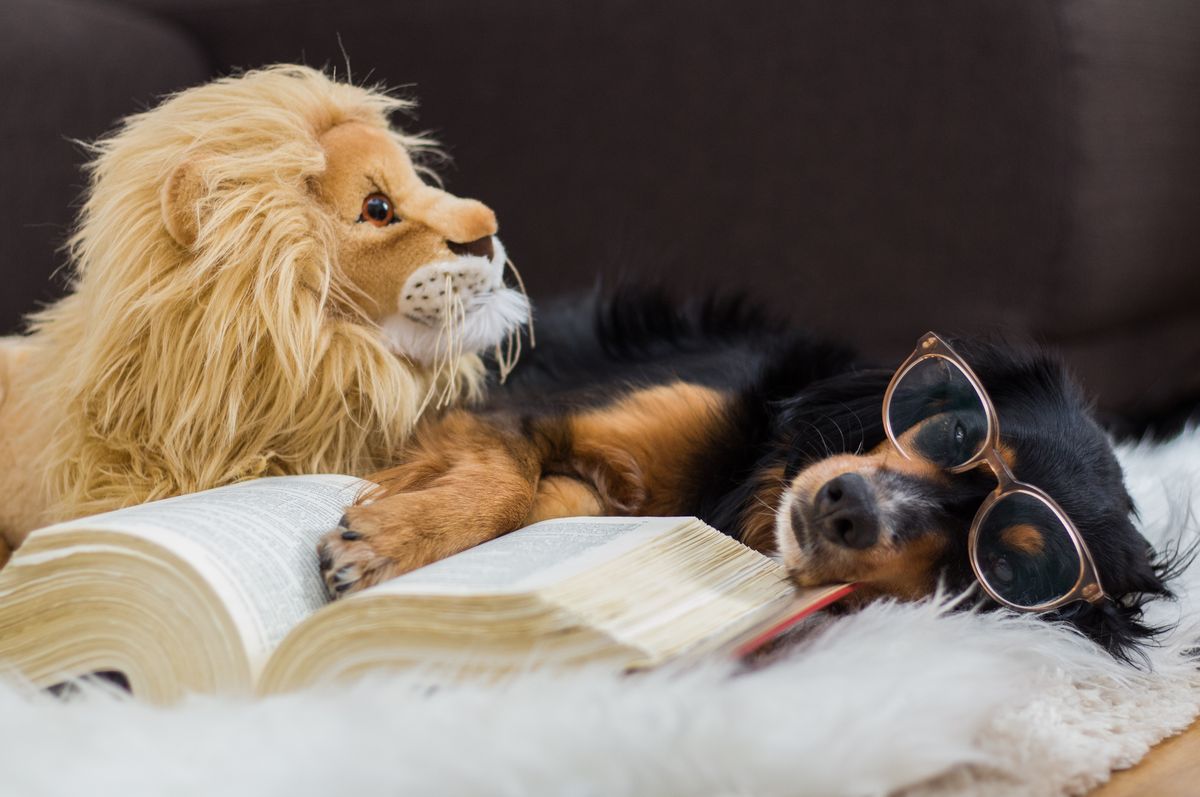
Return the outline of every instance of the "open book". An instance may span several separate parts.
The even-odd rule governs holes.
[[[119,672],[137,696],[167,703],[188,692],[270,693],[355,675],[381,667],[417,667],[459,673],[517,670],[549,664],[605,663],[622,668],[648,667],[678,657],[744,645],[778,623],[811,612],[847,593],[846,585],[796,593],[779,565],[693,518],[575,518],[539,523],[329,605],[319,572],[314,545],[367,483],[342,475],[268,478],[156,502],[36,530],[0,572],[0,669],[13,669],[43,687],[95,672]]]

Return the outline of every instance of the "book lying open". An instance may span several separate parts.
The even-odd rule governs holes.
[[[271,693],[356,675],[379,668],[419,667],[451,673],[496,673],[549,665],[606,663],[619,668],[647,667],[682,657],[755,645],[762,634],[826,605],[850,591],[846,585],[796,592],[779,565],[693,518],[572,518],[538,523],[329,605],[318,569],[315,545],[367,483],[342,475],[269,478],[150,503],[34,531],[0,573],[0,670],[13,669],[42,687],[94,672],[118,672],[138,697],[167,703],[189,692]]]

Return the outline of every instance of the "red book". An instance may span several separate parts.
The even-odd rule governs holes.
[[[765,646],[780,637],[804,619],[838,601],[848,595],[856,589],[857,583],[832,585],[802,590],[781,616],[775,617],[744,635],[733,647],[733,655],[737,658],[744,658],[760,650]]]

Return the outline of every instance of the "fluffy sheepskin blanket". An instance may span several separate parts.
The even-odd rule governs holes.
[[[502,686],[475,685],[429,692],[411,677],[393,677],[253,702],[198,697],[172,709],[157,709],[97,691],[63,703],[11,684],[0,686],[0,790],[3,794],[180,795],[478,794],[669,795],[1078,794],[1107,779],[1110,770],[1134,764],[1156,741],[1187,726],[1200,707],[1200,677],[1184,653],[1200,636],[1193,619],[1200,592],[1200,566],[1177,582],[1180,601],[1155,606],[1151,620],[1181,623],[1151,654],[1152,671],[1120,666],[1069,631],[1025,616],[947,612],[945,599],[913,605],[879,603],[855,615],[818,621],[799,645],[768,666],[742,675],[715,663],[699,669],[621,678],[590,671],[564,675],[531,674]],[[1147,536],[1160,545],[1194,537],[1200,498],[1200,430],[1192,430],[1167,445],[1125,447],[1121,453]]]

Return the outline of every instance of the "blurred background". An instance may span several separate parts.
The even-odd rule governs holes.
[[[882,363],[899,362],[923,331],[963,332],[1001,330],[1060,347],[1108,417],[1168,425],[1200,399],[1200,2],[1185,0],[399,0],[3,0],[0,9],[0,334],[19,331],[22,315],[63,290],[61,250],[82,188],[83,151],[70,139],[92,139],[163,94],[242,68],[289,60],[345,71],[344,50],[357,82],[384,82],[420,99],[419,117],[406,126],[434,132],[454,158],[442,172],[449,190],[486,201],[498,212],[504,240],[536,300],[617,277],[647,277],[688,292],[714,287],[742,289],[815,329],[849,339]]]

